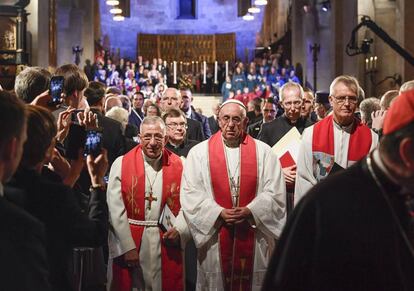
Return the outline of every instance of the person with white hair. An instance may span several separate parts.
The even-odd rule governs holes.
[[[371,151],[376,148],[378,142],[378,138],[377,134],[355,117],[355,112],[361,91],[357,79],[351,76],[343,75],[334,79],[330,86],[329,101],[333,109],[332,113],[316,124],[304,130],[299,151],[297,163],[297,170],[294,199],[295,206],[308,191],[311,188],[330,174],[342,168],[347,168],[363,158]]]
[[[244,132],[247,125],[246,108],[239,100],[227,100],[220,108],[218,119],[221,130],[215,134],[208,140],[202,142],[192,148],[188,154],[183,173],[181,188],[181,205],[198,252],[197,290],[232,290],[236,288],[242,290],[260,290],[270,256],[284,225],[286,216],[285,207],[286,195],[283,176],[279,161],[268,145],[251,137]]]

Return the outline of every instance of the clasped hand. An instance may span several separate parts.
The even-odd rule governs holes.
[[[249,208],[245,207],[236,207],[234,208],[228,209],[224,209],[222,210],[220,215],[227,225],[228,224],[236,224],[241,223],[245,220],[246,220],[252,216],[252,214]]]

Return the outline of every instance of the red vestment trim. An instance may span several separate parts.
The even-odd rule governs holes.
[[[223,225],[219,232],[219,239],[221,262],[225,290],[251,290],[253,277],[255,234],[254,230],[246,220],[245,222],[232,226]],[[233,208],[227,168],[221,132],[218,132],[211,137],[209,141],[209,161],[211,180],[214,195],[217,203],[225,209]],[[254,139],[247,134],[241,144],[240,163],[240,177],[239,206],[244,207],[250,203],[256,197],[257,185],[257,174],[258,172],[256,147]]]
[[[124,203],[128,218],[136,220],[145,220],[145,182],[144,161],[140,144],[125,155],[122,160],[121,181],[121,190]],[[164,148],[162,158],[162,168],[163,174],[161,210],[165,207],[166,203],[170,208],[176,217],[181,209],[179,198],[180,184],[183,166],[180,158]],[[165,245],[162,237],[163,233],[160,229],[161,252],[162,290],[183,290],[183,273],[182,256],[180,248],[169,247]],[[113,267],[113,286],[115,286],[117,291],[131,290],[132,282],[129,268],[124,264],[118,260],[114,260]],[[139,253],[143,233],[145,226],[130,225],[133,238]]]
[[[332,157],[327,173],[328,174],[334,163],[334,156],[335,150],[334,139],[333,116],[330,115],[314,125],[313,131],[312,152],[315,153],[323,153]],[[348,149],[348,161],[358,161],[365,157],[369,153],[372,142],[372,136],[369,128],[361,123],[361,121],[355,118],[353,129],[352,128]]]

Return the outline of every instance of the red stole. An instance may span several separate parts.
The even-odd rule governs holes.
[[[223,225],[220,230],[219,235],[219,239],[221,262],[225,290],[251,290],[253,277],[254,254],[255,240],[255,232],[248,222],[246,221],[240,224],[232,226]],[[221,206],[228,209],[232,207],[232,202],[229,181],[221,132],[218,132],[210,138],[208,147],[211,181],[216,202]],[[239,206],[244,207],[255,198],[257,189],[257,172],[258,174],[256,146],[254,139],[247,134],[240,146],[241,150]]]
[[[121,184],[121,190],[124,203],[128,218],[143,221],[145,220],[145,180],[144,163],[141,146],[137,146],[123,157],[122,161]],[[162,169],[163,173],[161,211],[166,204],[170,207],[173,213],[177,216],[181,207],[179,197],[181,176],[183,167],[180,158],[166,149],[164,149],[162,157]],[[163,241],[162,236],[162,232],[160,229],[161,251],[162,290],[183,290],[183,272],[182,257],[180,248],[175,248],[167,247]],[[113,267],[113,284],[117,291],[131,290],[132,281],[129,269],[125,265],[114,260]],[[132,236],[139,253],[143,232],[145,227],[130,224]]]
[[[334,154],[335,156],[334,131],[333,116],[331,115],[314,124],[312,146],[312,151],[314,168],[318,168],[314,166],[319,165],[319,170],[316,176],[320,178],[319,180],[327,176],[334,165],[335,159]],[[354,125],[350,137],[348,149],[348,161],[358,161],[365,157],[369,153],[372,142],[372,137],[370,129],[355,118]]]

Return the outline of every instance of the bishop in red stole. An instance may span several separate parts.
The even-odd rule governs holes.
[[[149,200],[145,195],[145,180],[144,163],[141,146],[137,146],[123,157],[122,161],[121,184],[121,188],[122,196],[129,221],[134,221],[141,222],[142,225],[130,224],[132,236],[138,251],[140,250],[141,241],[145,227],[145,200]],[[179,197],[179,193],[182,169],[182,163],[179,157],[165,149],[162,154],[162,198],[160,210],[164,209],[165,205],[169,206],[176,217],[181,209]],[[162,237],[163,233],[160,229],[161,251],[161,262],[162,290],[183,290],[183,273],[182,256],[180,248],[165,245]],[[132,273],[131,269],[119,260],[114,260],[112,271],[112,284],[115,290],[124,291],[131,290],[133,282]]]

